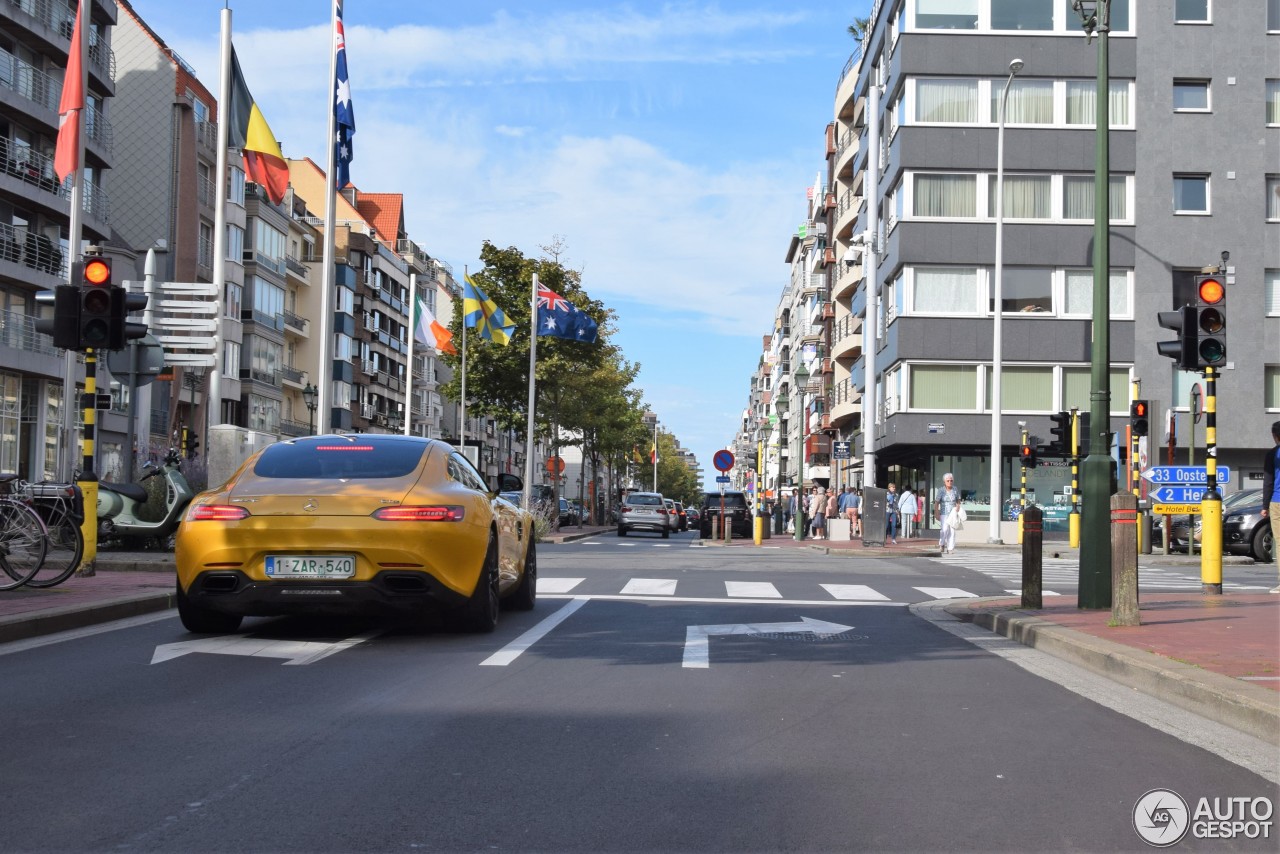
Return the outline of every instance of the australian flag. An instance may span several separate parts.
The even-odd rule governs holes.
[[[598,329],[595,321],[558,294],[539,284],[536,296],[537,312],[537,336],[550,336],[590,343],[596,342]]]
[[[345,35],[342,14],[342,0],[335,0],[335,26],[334,33],[336,56],[336,70],[334,86],[335,95],[334,108],[336,122],[335,157],[335,187],[341,189],[350,183],[349,168],[353,155],[352,143],[351,139],[355,132],[354,112],[352,107],[345,48]]]

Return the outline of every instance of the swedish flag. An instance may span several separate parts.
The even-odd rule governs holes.
[[[508,323],[503,312],[474,282],[468,275],[464,275],[463,314],[463,322],[466,327],[477,329],[481,337],[504,345],[509,344],[516,325]]]

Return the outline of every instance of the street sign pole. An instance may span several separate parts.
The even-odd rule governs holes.
[[[1217,488],[1216,386],[1216,368],[1206,366],[1204,373],[1206,384],[1205,405],[1206,427],[1206,464],[1205,493],[1201,503],[1202,509],[1202,533],[1201,566],[1202,594],[1222,595],[1222,498]],[[1194,536],[1189,536],[1189,541],[1194,541]]]

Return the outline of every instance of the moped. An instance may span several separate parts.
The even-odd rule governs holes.
[[[114,539],[126,542],[154,540],[163,546],[176,530],[194,493],[180,469],[181,458],[177,450],[171,448],[159,466],[148,460],[143,469],[153,469],[142,477],[140,482],[123,484],[104,482],[99,483],[97,503],[99,542]],[[164,477],[166,484],[164,512],[160,520],[150,521],[139,518],[139,513],[147,501],[148,493],[141,483],[155,477]]]

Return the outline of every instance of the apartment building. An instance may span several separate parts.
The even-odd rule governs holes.
[[[0,6],[0,470],[35,479],[58,476],[58,461],[64,447],[79,448],[80,435],[63,436],[63,407],[76,399],[64,389],[65,362],[62,351],[55,350],[49,337],[34,331],[34,318],[40,314],[34,295],[66,282],[69,264],[81,249],[69,245],[71,181],[59,182],[54,174],[53,159],[59,122],[58,109],[75,17],[75,4],[48,0],[13,0]],[[117,78],[116,58],[112,48],[112,31],[118,17],[115,0],[92,0],[83,32],[88,45],[86,108],[83,127],[84,142],[83,243],[104,245],[113,227],[111,199],[103,179],[114,162],[114,127],[111,113]]]
[[[754,416],[773,415],[781,464],[773,475],[785,484],[795,441],[795,372],[830,372],[832,386],[811,388],[829,421],[808,405],[806,434],[826,429],[834,440],[852,442],[852,459],[834,472],[859,484],[905,483],[928,497],[946,472],[954,472],[971,519],[983,519],[1018,492],[1020,425],[1047,442],[1052,412],[1089,408],[1092,326],[1093,190],[1097,56],[1068,0],[898,0],[874,4],[867,33],[837,81],[834,120],[827,128],[828,183],[823,194],[831,252],[820,255],[831,292],[830,350],[797,351],[796,285],[818,268],[816,257],[796,268],[807,233],[792,236],[788,256],[791,276],[776,321],[792,338],[767,347],[753,380]],[[1218,384],[1218,458],[1236,473],[1228,491],[1252,485],[1280,403],[1280,116],[1280,2],[1228,3],[1211,0],[1112,0],[1109,38],[1110,430],[1123,436],[1134,380],[1159,417],[1141,464],[1165,462],[1163,412],[1173,409],[1186,463],[1189,391],[1197,377],[1178,373],[1154,346],[1173,334],[1158,327],[1156,314],[1187,302],[1194,274],[1229,251],[1229,358]],[[1006,84],[1003,213],[1001,456],[1003,495],[989,496],[998,129]],[[1050,460],[1030,472],[1030,499],[1053,508],[1069,503],[1070,470],[1065,460]],[[820,483],[821,456],[803,480]],[[765,389],[773,401],[762,409],[757,393]],[[874,460],[875,472],[862,471],[864,455]]]

